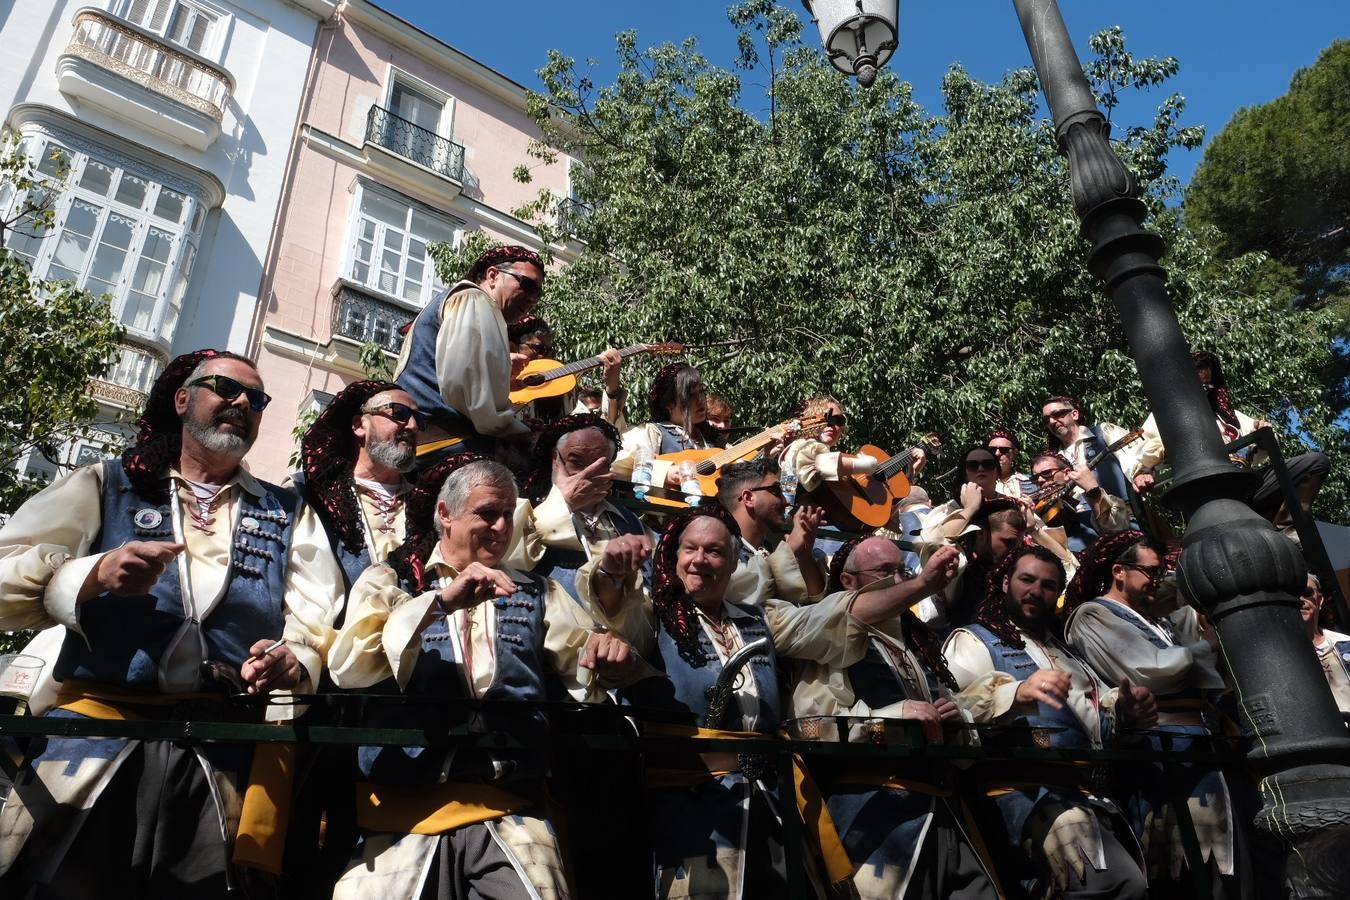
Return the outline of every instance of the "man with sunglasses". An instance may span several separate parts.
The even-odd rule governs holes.
[[[1037,490],[1073,485],[1061,500],[1057,511],[1045,510],[1045,516],[1052,519],[1053,526],[1063,528],[1069,551],[1080,555],[1103,534],[1122,531],[1131,527],[1131,513],[1126,501],[1109,493],[1100,484],[1094,471],[1084,465],[1072,466],[1059,452],[1045,451],[1033,458],[1031,476]]]
[[[135,441],[121,456],[71,471],[20,508],[0,532],[0,630],[63,625],[66,633],[52,672],[61,685],[51,717],[123,719],[261,719],[263,707],[228,704],[231,695],[315,690],[340,604],[341,575],[318,519],[292,491],[255,479],[243,464],[269,400],[253,362],[235,354],[201,350],[173,360],[152,386]],[[0,893],[21,897],[40,882],[43,896],[101,897],[115,884],[123,894],[223,897],[240,881],[232,863],[276,870],[281,847],[269,838],[279,811],[266,805],[290,796],[285,781],[263,781],[252,803],[240,803],[249,781],[284,763],[285,748],[110,739],[51,738],[37,743],[0,815]],[[271,705],[267,713],[285,716],[290,708]]]
[[[1092,425],[1081,403],[1072,397],[1059,396],[1050,398],[1042,407],[1042,418],[1047,434],[1047,450],[1059,452],[1072,467],[1084,465],[1126,434],[1127,430],[1108,421]],[[1096,475],[1103,488],[1114,497],[1127,498],[1129,489],[1125,472],[1133,470],[1134,463],[1129,450],[1123,449],[1116,454],[1109,455],[1097,466]]]
[[[1301,596],[1301,617],[1323,668],[1339,709],[1344,717],[1350,720],[1350,635],[1322,627],[1321,612],[1325,599],[1318,576],[1309,573],[1304,591]]]
[[[1211,735],[1205,707],[1226,687],[1217,667],[1217,637],[1213,627],[1188,605],[1172,610],[1159,601],[1159,588],[1167,574],[1163,548],[1132,529],[1101,538],[1083,558],[1080,571],[1065,593],[1069,613],[1064,631],[1072,647],[1109,681],[1125,680],[1149,689],[1157,700],[1158,722],[1149,739],[1155,751],[1187,749]],[[1140,777],[1129,803],[1134,825],[1145,851],[1151,878],[1166,881],[1182,870],[1184,855],[1179,835],[1172,830],[1173,817],[1165,809],[1177,787],[1189,795],[1188,806],[1204,856],[1220,875],[1233,875],[1234,851],[1227,787],[1219,771],[1182,767],[1183,785],[1170,785],[1160,770]]]
[[[525,436],[530,429],[516,414],[509,397],[514,368],[506,324],[528,314],[541,297],[544,278],[543,262],[537,253],[522,246],[503,246],[486,251],[475,261],[464,278],[429,303],[408,327],[394,381],[413,398],[417,408],[428,417],[427,427],[419,434],[418,469],[423,469],[445,455],[466,450],[493,453],[498,440]]]
[[[773,598],[797,604],[814,602],[824,596],[826,585],[825,555],[815,548],[816,534],[822,515],[821,508],[801,505],[789,519],[786,501],[779,479],[779,463],[769,455],[761,455],[749,461],[734,463],[723,468],[718,478],[718,499],[741,527],[737,568],[731,580],[727,595],[735,602],[756,603]]]

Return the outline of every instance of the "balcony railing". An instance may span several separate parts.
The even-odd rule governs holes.
[[[354,287],[344,283],[338,287],[334,305],[333,333],[361,342],[373,342],[392,353],[397,354],[401,351],[404,336],[399,332],[413,317],[413,313],[365,293]]]
[[[234,87],[233,80],[227,72],[193,53],[168,43],[161,37],[99,10],[84,8],[75,15],[73,35],[65,53],[88,61],[210,117],[219,125]]]
[[[368,114],[365,141],[407,159],[457,183],[463,182],[465,147],[405,119],[382,107],[372,106]]]
[[[592,211],[592,207],[574,198],[563,198],[558,204],[556,212],[558,227],[567,234],[575,235],[579,225]]]

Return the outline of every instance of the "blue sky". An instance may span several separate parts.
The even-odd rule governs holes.
[[[1247,0],[1134,0],[1128,3],[1107,3],[1096,0],[1061,0],[1061,7],[1081,56],[1086,57],[1089,34],[1117,23],[1125,29],[1128,47],[1136,56],[1177,56],[1182,70],[1164,89],[1182,93],[1189,103],[1184,124],[1205,124],[1209,137],[1218,132],[1238,108],[1268,101],[1284,92],[1295,70],[1313,64],[1319,51],[1338,37],[1350,37],[1350,5],[1344,0],[1298,0],[1277,4]],[[376,0],[391,11],[526,86],[539,87],[536,73],[549,49],[557,49],[583,63],[589,57],[601,63],[592,78],[601,85],[612,79],[614,34],[628,28],[638,29],[640,46],[697,36],[704,54],[728,67],[734,58],[734,32],[726,20],[724,0],[672,2],[597,0],[569,3],[522,0],[509,4],[437,0]],[[940,79],[950,64],[958,61],[978,77],[993,81],[1009,69],[1030,63],[1012,5],[1008,0],[901,0],[899,49],[889,66],[914,85],[916,99],[932,110],[940,108]],[[1201,152],[1174,152],[1170,168],[1185,181],[1200,159]],[[1152,104],[1126,106],[1116,119],[1125,125],[1148,121]],[[805,13],[798,0],[785,0],[794,9]]]

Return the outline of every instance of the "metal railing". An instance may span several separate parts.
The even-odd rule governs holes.
[[[395,114],[388,109],[373,105],[368,113],[365,141],[411,161],[455,182],[463,182],[465,146],[454,142]]]
[[[167,42],[164,38],[100,10],[86,7],[77,12],[73,20],[74,32],[64,55],[77,56],[210,117],[217,123],[222,122],[224,110],[234,89],[234,81],[228,72],[196,54]]]
[[[400,354],[404,339],[401,329],[414,317],[413,313],[394,304],[379,299],[343,283],[338,289],[334,304],[333,333],[364,343],[372,342],[394,354]]]
[[[574,198],[563,198],[557,205],[556,216],[558,227],[567,234],[575,236],[577,228],[582,221],[591,214],[593,207]]]

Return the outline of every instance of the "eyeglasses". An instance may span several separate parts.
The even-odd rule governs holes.
[[[997,461],[993,459],[982,459],[978,460],[967,460],[964,465],[966,470],[971,472],[986,471],[995,471],[997,467]]]
[[[1301,594],[1301,598],[1312,598],[1316,596],[1320,596],[1322,592],[1321,592],[1320,588],[1314,585],[1310,585],[1305,588]]]
[[[242,394],[247,397],[249,408],[254,412],[262,412],[273,399],[261,389],[246,386],[236,380],[224,375],[214,374],[201,377],[189,383],[188,387],[204,386],[226,401],[233,402]]]
[[[751,488],[746,489],[748,492],[753,493],[762,491],[770,493],[780,498],[784,497],[783,490],[781,484],[775,483],[775,484]]]
[[[1149,566],[1132,563],[1119,563],[1122,567],[1133,569],[1143,574],[1152,581],[1160,581],[1166,573],[1166,567],[1162,565]]]
[[[1014,452],[1014,448],[1010,447],[992,446],[988,448],[990,452],[996,455],[1009,455]]]
[[[1065,407],[1043,414],[1042,418],[1047,421],[1056,420],[1063,418],[1074,411],[1072,407]]]
[[[901,564],[889,564],[870,568],[857,570],[855,574],[860,575],[874,575],[882,579],[893,578],[897,575],[901,575],[901,580],[907,580],[914,577],[914,573],[907,567]]]
[[[1057,472],[1062,471],[1060,468],[1051,468],[1032,472],[1032,479],[1038,483],[1051,480]]]
[[[373,407],[363,407],[362,412],[367,414],[376,415],[388,418],[405,427],[410,420],[415,421],[419,430],[425,430],[428,422],[428,415],[422,411],[414,409],[400,402],[391,402]]]
[[[513,270],[505,268],[496,269],[501,274],[510,275],[517,279],[521,287],[528,296],[538,296],[541,290],[541,286],[540,282],[529,276],[524,275]]]

